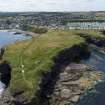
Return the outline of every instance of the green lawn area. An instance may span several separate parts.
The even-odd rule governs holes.
[[[89,31],[84,30],[78,31],[80,30],[49,30],[48,32],[41,35],[35,38],[32,38],[32,39],[20,42],[18,42],[15,44],[14,44],[7,46],[7,49],[5,53],[4,58],[5,60],[9,61],[10,64],[12,68],[12,76],[10,86],[10,88],[12,92],[22,90],[24,91],[24,97],[28,98],[28,99],[33,97],[38,87],[38,84],[42,76],[43,71],[44,73],[48,72],[53,65],[54,63],[52,58],[54,58],[58,53],[66,48],[69,48],[73,46],[73,45],[77,45],[83,43],[84,41],[84,39],[77,35],[76,34],[81,32],[84,33],[88,33],[93,36],[96,37],[105,37],[104,35],[100,34],[100,32],[88,30]]]

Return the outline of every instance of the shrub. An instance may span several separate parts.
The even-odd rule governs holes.
[[[29,31],[40,34],[46,33],[48,30],[47,28],[33,27],[31,26],[26,25],[28,26],[24,26],[23,30],[28,31]]]

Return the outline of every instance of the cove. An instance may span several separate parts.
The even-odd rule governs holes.
[[[12,44],[18,41],[20,41],[27,40],[33,38],[31,36],[19,33],[11,32],[7,31],[3,30],[5,31],[0,31],[0,48],[1,48],[7,45]],[[6,84],[5,83],[0,81],[0,96],[5,89],[6,87]],[[2,73],[2,67],[0,70],[0,73]],[[1,66],[0,65],[0,67],[1,67]]]
[[[78,103],[74,104],[77,105],[105,105],[105,81],[102,82],[97,84],[94,88],[95,89],[93,89],[89,91],[83,96],[81,98]],[[86,64],[95,70],[99,70],[105,73],[105,52],[101,49],[97,47],[92,47],[91,50],[91,54],[89,58],[86,60],[82,62]]]
[[[17,41],[21,41],[24,40],[32,38],[31,37],[31,36],[23,34],[17,33],[16,35],[15,32],[4,31],[0,31],[0,47],[6,46],[6,45],[14,43]]]

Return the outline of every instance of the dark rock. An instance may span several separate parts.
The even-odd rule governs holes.
[[[86,41],[90,44],[95,44],[97,46],[101,47],[105,47],[105,39],[99,38],[91,37],[91,35],[84,33],[86,34],[82,33],[81,33],[76,34],[86,39]]]
[[[1,63],[0,66],[0,81],[6,85],[8,87],[9,84],[11,79],[11,68],[10,64],[6,61],[5,61]]]
[[[3,58],[4,52],[5,52],[5,48],[3,46],[0,50],[0,60],[4,59]]]

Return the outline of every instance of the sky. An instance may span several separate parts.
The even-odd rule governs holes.
[[[20,12],[35,11],[35,12],[38,11],[38,12],[41,11],[58,12],[57,11],[63,12],[78,11],[105,11],[105,0],[0,0],[0,11],[7,12]]]

